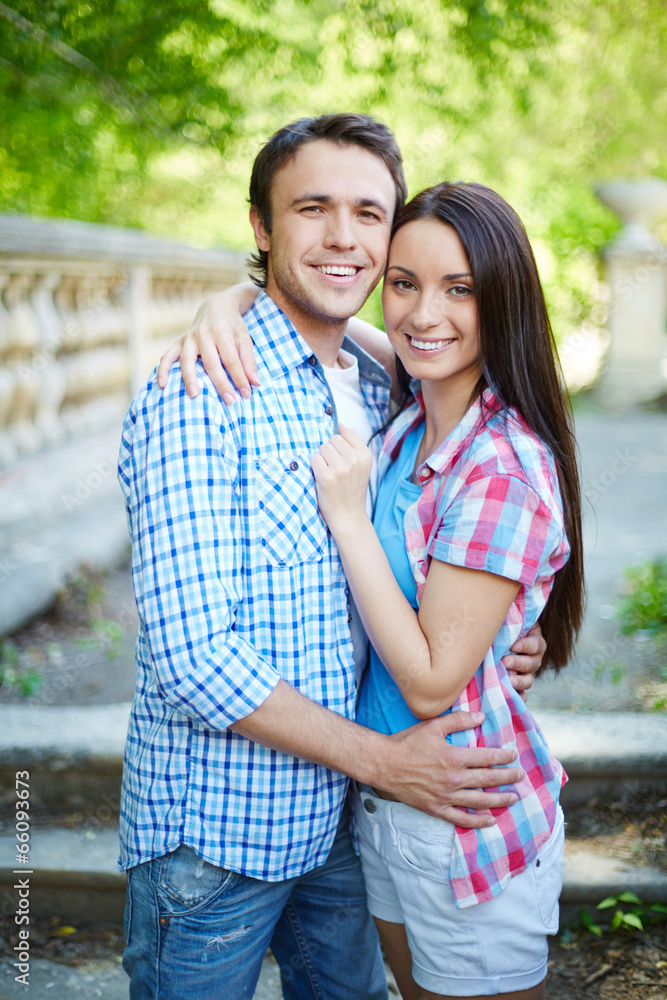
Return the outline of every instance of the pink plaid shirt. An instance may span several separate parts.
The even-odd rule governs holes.
[[[519,801],[509,808],[492,810],[498,821],[494,827],[474,830],[457,827],[449,876],[459,909],[493,898],[532,862],[553,829],[560,789],[567,779],[560,763],[551,755],[539,727],[509,682],[501,657],[536,623],[546,603],[556,571],[564,565],[569,554],[556,469],[550,451],[515,411],[504,411],[488,388],[442,445],[417,470],[422,489],[420,499],[407,510],[404,521],[406,546],[420,602],[431,559],[493,573],[521,583],[517,596],[485,659],[452,709],[485,712],[486,719],[478,729],[452,734],[450,740],[458,746],[505,747],[516,749],[526,778],[516,786],[502,786],[517,793]],[[396,457],[404,438],[425,414],[420,396],[417,402],[396,419],[386,435],[379,468],[380,476]]]

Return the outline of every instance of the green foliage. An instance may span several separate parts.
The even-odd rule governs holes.
[[[250,243],[246,200],[249,169],[260,142],[280,124],[303,115],[348,109],[373,113],[393,126],[404,153],[411,192],[448,177],[478,180],[498,189],[519,211],[534,242],[558,337],[599,319],[597,254],[619,223],[593,196],[593,184],[609,177],[667,176],[667,133],[654,125],[667,117],[667,91],[663,79],[667,21],[663,0],[569,0],[555,5],[543,0],[415,0],[255,0],[174,0],[158,6],[145,0],[91,2],[15,0],[13,9],[0,6],[0,95],[0,210],[134,226],[195,243],[246,248]],[[377,303],[367,313],[377,320]]]
[[[590,911],[584,908],[580,909],[577,918],[566,925],[560,937],[561,942],[567,947],[574,933],[579,929],[583,929],[601,938],[607,933],[612,934],[619,930],[633,933],[637,930],[643,931],[646,925],[664,921],[667,917],[667,906],[661,903],[646,904],[636,894],[630,891],[625,891],[616,896],[607,897],[595,907],[599,911],[614,909],[614,913],[608,925],[601,925]]]
[[[9,639],[0,640],[0,687],[8,691],[16,691],[24,697],[29,697],[38,690],[43,680],[42,675],[34,671],[25,670],[21,664],[18,650],[14,642]]]
[[[620,625],[620,631],[625,635],[633,635],[642,632],[662,642],[667,641],[667,559],[661,558],[626,569],[624,576],[627,583],[625,596],[619,607],[617,615]]]

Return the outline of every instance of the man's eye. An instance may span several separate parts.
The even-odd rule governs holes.
[[[315,213],[320,213],[322,210],[321,206],[314,205],[312,206],[305,206],[302,210],[302,212]]]
[[[379,220],[379,216],[373,212],[365,211],[360,213],[360,217],[366,219],[373,221]]]

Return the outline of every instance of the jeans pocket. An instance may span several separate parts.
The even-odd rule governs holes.
[[[260,511],[259,521],[262,545],[268,560],[279,566],[285,566],[318,561],[322,558],[327,542],[327,531],[319,514],[315,483],[308,456],[290,454],[286,457],[276,456],[257,460],[255,464],[258,475],[258,499]]]
[[[564,823],[562,810],[558,807],[554,828],[549,838],[539,851],[538,856],[532,864],[532,868],[535,880],[539,913],[547,933],[552,934],[558,930],[559,916],[559,899],[562,888],[564,864]]]
[[[157,872],[157,886],[172,901],[188,909],[200,906],[214,897],[235,874],[203,860],[191,848],[181,845],[177,850],[161,858],[156,862]]]

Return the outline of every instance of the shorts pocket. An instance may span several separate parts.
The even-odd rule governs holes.
[[[190,909],[204,904],[217,894],[235,874],[203,860],[191,849],[182,844],[177,850],[157,860],[156,864],[158,868],[157,885],[172,901]]]
[[[562,811],[558,806],[555,825],[550,837],[541,848],[536,859],[531,863],[535,880],[539,913],[547,933],[553,934],[558,930],[559,916],[559,899],[562,888],[564,864],[564,821]]]
[[[310,457],[292,453],[288,457],[280,456],[258,459],[255,464],[258,475],[258,494],[261,543],[269,561],[279,566],[285,566],[321,560],[327,543],[327,530],[319,514],[315,483],[310,466]]]
[[[452,844],[452,838],[448,829],[443,830],[442,836],[422,833],[409,829],[401,829],[397,830],[396,848],[398,857],[397,863],[402,867],[433,880],[449,883],[449,869],[451,860]]]

